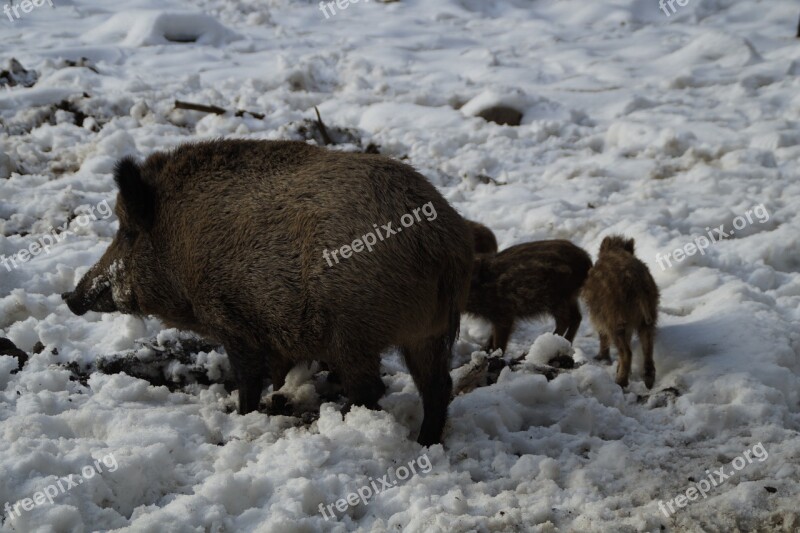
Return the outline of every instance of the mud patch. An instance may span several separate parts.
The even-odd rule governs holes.
[[[637,395],[636,403],[644,404],[650,409],[665,407],[672,403],[674,403],[677,398],[681,396],[681,392],[676,387],[668,387],[659,391],[653,392],[647,395]]]
[[[7,69],[0,71],[0,87],[14,87],[19,86],[27,88],[33,86],[38,80],[39,76],[37,72],[33,70],[26,70],[17,59],[13,58],[9,62]]]
[[[107,374],[123,373],[147,381],[154,386],[164,386],[173,392],[194,384],[208,386],[214,383],[222,383],[229,393],[237,388],[231,372],[227,367],[227,358],[218,353],[223,349],[219,346],[195,337],[185,336],[159,343],[156,339],[136,341],[138,348],[133,350],[101,357],[97,361],[95,370]]]

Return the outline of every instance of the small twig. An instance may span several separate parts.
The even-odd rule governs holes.
[[[196,111],[221,115],[226,114],[228,111],[217,106],[211,106],[175,100],[175,109],[180,109]],[[238,110],[233,114],[238,117],[242,117],[246,113],[258,119],[263,119],[266,115],[259,113],[242,110]]]
[[[519,356],[510,360],[509,362],[509,366],[515,366],[520,364],[524,362],[527,356],[527,354],[523,354]]]
[[[219,115],[224,114],[227,112],[225,109],[215,106],[210,106],[175,100],[175,109],[181,109],[197,111],[208,113],[219,114]]]
[[[325,125],[321,118],[320,113],[316,105],[314,108],[317,116],[317,121],[320,131],[323,140],[326,146],[335,144],[331,139],[328,133]]]
[[[245,113],[250,115],[257,119],[264,119],[265,115],[263,114],[250,111],[240,110],[235,111],[235,116],[240,117],[242,117]]]

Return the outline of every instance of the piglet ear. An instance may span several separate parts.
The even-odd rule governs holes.
[[[155,189],[143,180],[140,165],[131,157],[125,157],[116,164],[114,178],[119,190],[121,201],[130,221],[141,229],[148,230],[152,227],[155,215]]]

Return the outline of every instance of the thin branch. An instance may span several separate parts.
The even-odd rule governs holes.
[[[226,114],[228,111],[217,106],[211,106],[176,100],[175,103],[175,109],[182,109],[221,115]],[[248,114],[258,119],[263,119],[266,115],[259,113],[242,110],[238,110],[233,114],[238,117],[242,117],[244,114]]]
[[[320,133],[326,146],[336,144],[332,140],[329,135],[326,127],[324,123],[321,118],[320,113],[317,107],[314,107],[317,117],[317,121],[320,131]]]

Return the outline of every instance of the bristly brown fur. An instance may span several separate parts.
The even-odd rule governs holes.
[[[531,318],[543,315],[552,315],[556,321],[555,333],[565,336],[570,342],[574,339],[582,318],[578,303],[579,291],[592,264],[589,255],[582,249],[566,240],[551,240],[520,244],[504,250],[493,256],[482,256],[475,259],[472,281],[466,312],[491,320],[493,327],[493,334],[488,350],[505,349],[517,319]]]
[[[630,342],[634,331],[638,333],[644,355],[644,379],[647,387],[651,389],[655,381],[655,367],[653,357],[653,346],[658,313],[659,291],[646,265],[633,255],[634,240],[615,235],[607,237],[601,243],[599,256],[586,281],[582,293],[590,313],[590,319],[600,337],[600,352],[596,359],[610,361],[610,342],[616,346],[619,354],[616,382],[623,387],[628,385],[632,357]]]
[[[322,360],[338,370],[351,403],[375,407],[386,388],[380,376],[380,354],[390,346],[399,346],[423,400],[424,416],[418,441],[424,445],[440,442],[450,396],[450,350],[457,334],[459,314],[465,307],[474,252],[470,232],[465,222],[424,177],[406,165],[383,156],[335,152],[298,142],[226,140],[183,145],[170,152],[153,154],[140,165],[124,160],[118,169],[120,190],[117,206],[121,229],[103,257],[65,298],[73,312],[117,311],[158,317],[170,326],[191,330],[224,344],[239,386],[239,409],[242,414],[257,409],[268,367],[276,390],[282,386],[287,372],[297,361]],[[396,229],[401,217],[431,202],[437,218],[419,222],[332,266],[323,257],[323,250],[334,250],[390,221]]]
[[[475,253],[479,255],[490,254],[495,254],[498,250],[497,238],[490,228],[480,223],[469,220],[465,220],[472,231],[474,243]]]

